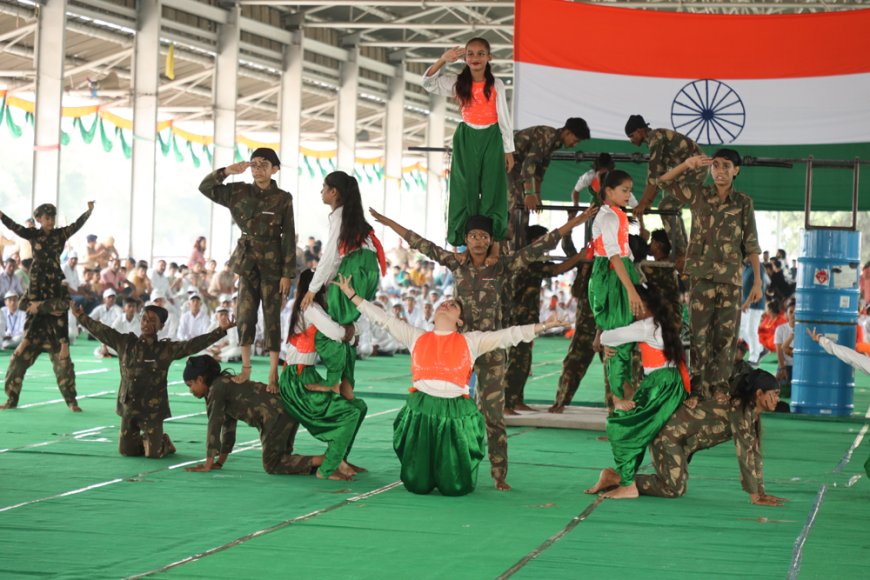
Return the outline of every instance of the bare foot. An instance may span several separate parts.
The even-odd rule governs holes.
[[[12,409],[16,408],[17,405],[10,403],[7,402],[6,404],[0,405],[0,410]]]
[[[636,404],[631,400],[620,399],[614,396],[613,399],[614,403],[614,407],[616,410],[625,411],[631,410],[635,408]]]
[[[79,413],[83,412],[79,405],[77,403],[73,403],[67,406],[69,407],[69,408],[72,412]]]
[[[235,383],[240,384],[245,382],[249,380],[251,375],[251,367],[243,367],[239,373],[232,379]]]
[[[627,486],[620,486],[613,490],[602,494],[602,497],[609,499],[633,499],[639,497],[639,493],[635,483],[633,483]]]
[[[537,410],[524,403],[519,403],[514,406],[514,410],[519,411],[527,411],[534,412]]]
[[[367,473],[368,471],[367,469],[359,466],[357,466],[351,463],[347,462],[347,465],[356,473]]]
[[[173,443],[168,435],[164,433],[163,438],[163,442],[164,456],[175,454],[177,450]]]
[[[510,485],[506,483],[506,481],[502,479],[503,480],[495,480],[495,486],[497,490],[502,491],[508,491],[512,490]]]
[[[616,471],[612,468],[606,468],[601,471],[598,480],[595,485],[585,490],[585,494],[596,494],[605,490],[619,485],[620,477]]]
[[[515,416],[520,414],[513,409],[505,406],[503,414],[507,416]]]
[[[319,479],[325,479],[337,481],[353,481],[352,477],[347,476],[343,474],[338,470],[337,470],[327,477],[323,475],[319,469],[318,469],[315,476]]]
[[[548,413],[557,414],[562,414],[564,411],[565,407],[564,405],[554,404],[547,410]]]

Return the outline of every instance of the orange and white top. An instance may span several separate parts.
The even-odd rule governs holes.
[[[472,103],[461,111],[464,123],[473,129],[484,129],[497,123],[502,136],[505,154],[515,152],[512,120],[506,97],[506,87],[499,77],[495,79],[489,102],[485,98],[484,91],[485,81],[472,83]],[[457,78],[457,74],[444,74],[440,69],[435,74],[428,76],[423,75],[422,86],[427,92],[447,97],[456,98],[454,89]]]
[[[412,326],[388,314],[383,310],[364,300],[358,308],[372,323],[382,327],[410,350],[412,361],[412,383],[414,389],[438,398],[455,398],[469,395],[470,370],[477,357],[491,351],[534,340],[535,336],[534,324],[510,327],[502,330],[486,332],[474,331],[465,333],[429,331]]]
[[[596,257],[602,257],[609,258],[615,256],[626,257],[630,255],[630,250],[628,241],[629,231],[628,217],[619,207],[605,204],[600,209],[592,225],[593,246]]]
[[[660,328],[656,324],[653,318],[649,317],[616,329],[603,331],[600,338],[600,344],[612,347],[635,342],[640,344],[642,361],[645,376],[661,368],[677,368],[676,364],[666,358],[663,353],[664,345]]]
[[[287,339],[285,359],[286,364],[310,366],[316,364],[317,354],[314,347],[314,336],[318,330],[330,339],[337,341],[343,341],[345,334],[345,329],[331,318],[319,304],[313,303],[301,313],[295,331]]]

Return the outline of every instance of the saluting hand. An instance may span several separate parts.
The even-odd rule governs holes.
[[[458,60],[464,56],[466,51],[465,47],[461,46],[456,46],[445,51],[439,59],[447,63],[452,63]]]
[[[689,169],[696,169],[700,167],[703,167],[712,165],[712,158],[706,155],[701,154],[690,157],[684,161],[685,166]]]
[[[251,163],[249,162],[238,162],[230,165],[224,168],[225,175],[230,175],[241,174],[250,167]]]

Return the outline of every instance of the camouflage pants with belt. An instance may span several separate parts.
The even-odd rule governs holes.
[[[7,397],[7,404],[10,408],[17,406],[22,388],[23,380],[27,370],[33,365],[41,353],[48,352],[59,389],[65,401],[68,406],[77,404],[77,397],[74,365],[69,356],[61,358],[59,352],[59,345],[28,343],[20,353],[12,355],[7,368],[5,379],[5,390]]]
[[[239,293],[236,313],[240,346],[248,346],[254,344],[259,309],[261,302],[263,307],[264,339],[265,349],[270,352],[279,352],[281,344],[280,327],[281,296],[279,291],[280,285],[280,278],[263,279],[259,269],[255,268],[239,278]]]
[[[486,425],[488,452],[491,464],[491,475],[494,480],[505,480],[507,472],[507,444],[504,420],[505,394],[504,390],[506,354],[503,348],[488,353],[478,358],[474,368],[477,375],[477,384],[475,393],[477,405],[484,417]]]
[[[692,393],[710,399],[717,391],[729,392],[729,380],[733,366],[740,322],[742,290],[740,286],[718,283],[704,279],[692,278],[691,283],[691,305],[690,320],[692,336],[691,347],[691,371]]]

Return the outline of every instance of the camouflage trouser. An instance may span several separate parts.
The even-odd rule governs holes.
[[[558,384],[558,388],[555,399],[555,405],[566,406],[570,404],[594,357],[593,344],[596,333],[595,321],[587,301],[582,299],[578,303],[573,336],[563,363],[563,369]],[[606,392],[609,393],[609,385]]]
[[[144,456],[148,458],[161,458],[168,454],[171,445],[171,441],[168,435],[164,433],[163,420],[155,417],[145,417],[135,414],[130,415],[124,414],[121,418],[121,424],[119,438],[119,453],[124,456]]]
[[[505,480],[507,472],[507,444],[504,417],[505,395],[504,390],[505,368],[505,352],[502,348],[488,353],[478,358],[474,367],[477,374],[477,383],[475,395],[477,404],[484,417],[486,425],[488,451],[491,464],[491,477],[496,480]]]
[[[280,351],[281,341],[280,322],[281,297],[279,292],[280,284],[279,278],[265,280],[261,277],[259,269],[255,268],[239,278],[239,293],[236,311],[236,316],[240,345],[244,346],[253,345],[255,338],[259,307],[263,304],[264,342],[266,350],[272,352]]]
[[[707,398],[712,397],[716,391],[729,392],[729,381],[734,363],[734,357],[738,336],[742,290],[741,286],[717,283],[708,280],[693,278],[691,282],[691,311],[690,315],[692,336],[691,349],[691,371],[692,393]]]
[[[687,237],[683,220],[681,215],[662,215],[661,218],[669,240],[671,244],[673,257],[685,256],[687,247]],[[658,205],[658,210],[682,210],[684,204],[674,196],[666,193]]]
[[[10,359],[5,378],[5,389],[7,396],[7,404],[11,407],[17,406],[19,399],[23,381],[26,372],[34,363],[40,354],[45,352],[49,354],[58,387],[67,405],[73,405],[77,403],[77,397],[74,365],[69,356],[60,359],[59,350],[59,345],[53,344],[39,344],[29,343],[19,355],[13,354]]]
[[[298,423],[282,412],[282,419],[272,430],[261,434],[262,454],[262,461],[265,472],[271,474],[297,475],[295,474],[309,475],[313,472],[312,457],[308,456],[293,454],[293,448],[298,427]]]
[[[677,423],[672,420],[664,426],[649,446],[651,458],[656,474],[638,474],[634,480],[640,494],[670,498],[682,496],[686,493],[688,476],[687,466],[690,454],[676,436]]]
[[[524,403],[524,390],[531,368],[533,343],[526,342],[522,342],[517,345],[509,349],[506,375],[505,400],[505,407],[512,409],[518,405]]]

